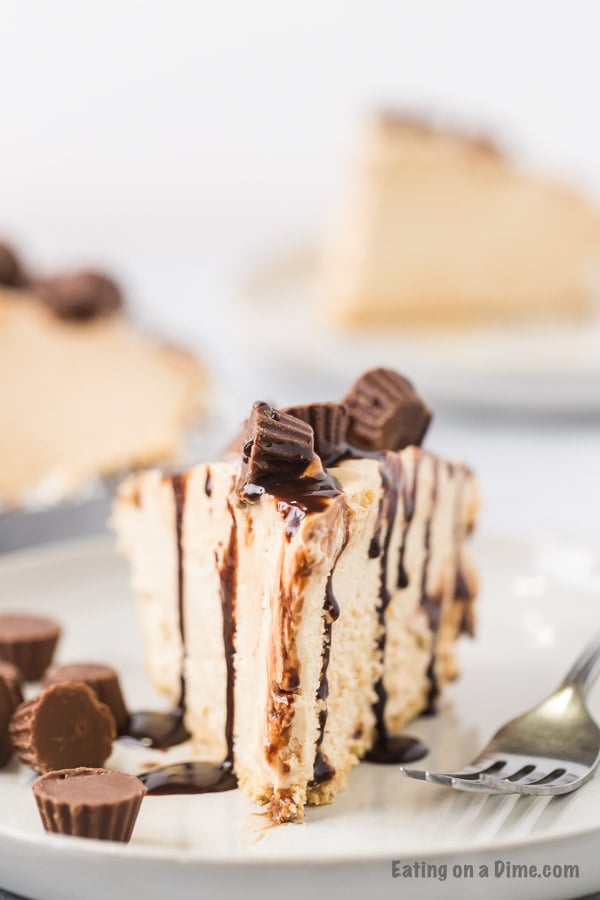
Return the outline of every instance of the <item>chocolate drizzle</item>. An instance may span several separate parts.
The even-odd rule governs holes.
[[[472,603],[473,599],[473,592],[462,564],[461,553],[462,533],[457,530],[455,551],[456,567],[454,594],[453,600],[461,606],[458,628],[458,634],[466,634],[473,637],[475,628]],[[456,490],[455,515],[455,522],[461,523],[463,519],[462,508],[463,502],[464,480],[468,470],[461,466],[460,470],[462,477],[460,485]]]
[[[416,495],[419,470],[423,456],[423,452],[419,449],[416,457],[414,473],[411,486],[404,478],[402,485],[404,518],[404,522],[398,562],[397,587],[402,589],[408,587],[409,583],[409,579],[405,564],[406,545],[409,531],[414,515],[416,508]]]
[[[380,633],[377,644],[383,661],[385,657],[386,633],[386,611],[392,597],[387,584],[387,566],[390,542],[397,511],[400,490],[402,490],[404,509],[404,527],[398,579],[400,583],[400,573],[404,572],[403,555],[407,532],[415,510],[418,467],[421,455],[417,459],[412,487],[407,484],[406,475],[396,454],[385,454],[380,464],[383,492],[379,507],[375,533],[369,548],[369,558],[380,558],[380,582],[378,615],[380,627]],[[364,757],[368,761],[380,764],[399,764],[418,760],[427,754],[428,749],[421,741],[406,735],[390,735],[385,722],[385,711],[387,696],[382,673],[375,685],[376,701],[373,707],[376,721],[376,735],[374,744]],[[409,578],[405,577],[399,587],[407,587]]]
[[[206,475],[204,489],[206,496],[210,498],[212,495],[212,474],[210,466],[206,465]]]
[[[128,726],[121,739],[127,742],[132,741],[157,749],[165,749],[183,743],[191,737],[184,724],[185,702],[185,680],[182,674],[180,681],[180,694],[177,706],[169,712],[141,711],[132,713],[129,718]],[[186,473],[178,473],[169,476],[173,492],[175,508],[175,523],[177,558],[177,593],[179,626],[183,650],[182,660],[185,656],[184,578],[183,519],[186,499],[187,477]]]
[[[237,787],[237,780],[233,770],[234,669],[233,664],[235,636],[235,601],[237,570],[237,531],[233,508],[229,506],[232,522],[229,540],[219,569],[223,618],[223,635],[227,673],[226,701],[227,707],[225,733],[227,749],[225,762],[216,765],[212,762],[196,761],[178,763],[157,769],[139,776],[147,788],[148,794],[157,795],[211,793],[231,790]],[[185,706],[185,682],[182,676],[180,700],[177,708],[169,713],[141,712],[132,714],[124,740],[133,740],[154,748],[166,749],[190,738],[183,721]],[[183,517],[186,493],[186,475],[175,475],[171,477],[175,501],[178,562],[177,574],[179,614],[182,642],[185,642],[183,565]],[[210,497],[210,469],[208,469],[205,491]]]
[[[387,582],[387,566],[390,542],[397,510],[401,472],[399,456],[390,453],[384,455],[380,463],[380,471],[382,483],[382,495],[380,500],[375,532],[369,548],[369,558],[379,558],[380,562],[379,604],[377,609],[380,633],[377,639],[377,648],[383,660],[385,654],[386,634],[386,611],[391,599],[391,595]],[[374,687],[377,698],[373,706],[376,723],[376,745],[386,745],[390,737],[385,722],[385,708],[387,697],[382,673]],[[369,752],[365,757],[369,759]]]
[[[427,677],[429,685],[425,714],[430,714],[434,712],[437,698],[439,694],[439,687],[435,671],[437,634],[439,629],[441,614],[442,597],[437,598],[429,595],[427,588],[427,583],[431,553],[431,536],[432,522],[437,500],[439,473],[438,459],[433,458],[433,473],[431,503],[430,513],[427,518],[424,537],[425,551],[425,556],[422,573],[421,590],[421,605],[427,616],[430,629],[432,633],[432,654],[427,670]]]
[[[175,506],[175,517],[177,552],[177,585],[179,625],[183,647],[185,648],[184,594],[183,570],[184,566],[183,531],[183,518],[185,506],[186,492],[186,485],[187,479],[185,474],[175,474],[171,476]]]
[[[292,481],[280,481],[272,482],[268,487],[268,492],[276,498],[278,510],[286,522],[285,534],[288,541],[292,539],[302,524],[307,515],[324,511],[331,499],[336,497],[342,492],[334,476],[325,473],[321,476],[313,478],[303,478]]]
[[[327,676],[331,650],[332,628],[334,622],[339,618],[340,608],[333,591],[332,581],[336,563],[329,574],[326,585],[324,608],[324,633],[321,668],[319,686],[317,692],[317,701],[321,703],[321,708],[319,712],[319,731],[317,739],[313,773],[313,777],[310,786],[315,786],[331,779],[335,774],[335,770],[329,763],[322,750],[322,746],[328,714],[327,703],[329,688]],[[347,530],[344,541],[335,563],[346,546],[348,539]]]
[[[457,566],[454,597],[454,601],[460,603],[462,608],[459,623],[459,634],[466,634],[472,637],[474,636],[474,625],[472,607],[473,594],[469,585],[465,574],[461,565],[460,556],[457,562]]]
[[[225,733],[227,753],[225,762],[231,765],[233,761],[234,690],[235,675],[234,666],[236,615],[237,564],[237,524],[231,503],[228,499],[228,507],[232,518],[232,522],[228,544],[219,570],[221,593],[221,599],[223,626],[223,640],[224,644],[227,676],[226,691],[226,716]]]

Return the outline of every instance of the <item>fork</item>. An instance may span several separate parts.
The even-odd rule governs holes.
[[[458,790],[496,794],[557,795],[575,791],[591,778],[600,762],[600,730],[587,709],[585,696],[600,671],[600,633],[598,633],[576,660],[556,691],[530,710],[502,726],[479,755],[460,772],[437,772],[401,767],[403,774],[409,777],[449,786]]]

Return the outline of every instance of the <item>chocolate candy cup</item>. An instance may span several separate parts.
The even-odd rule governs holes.
[[[22,691],[24,679],[18,667],[13,664],[8,662],[0,661],[0,678],[4,678],[9,684],[16,697],[18,697],[18,703],[17,705],[23,702],[23,696]]]
[[[55,664],[46,671],[43,681],[45,688],[55,684],[71,682],[82,682],[88,685],[94,692],[100,701],[109,707],[114,717],[118,733],[122,734],[127,730],[129,719],[129,714],[124,701],[117,671],[111,667],[103,664],[87,663]]]
[[[91,688],[83,683],[64,683],[51,686],[38,696],[20,705],[14,713],[10,726],[10,732],[14,747],[21,760],[39,772],[44,772],[81,766],[101,767],[110,755],[116,732],[114,718],[109,708],[100,702]]]
[[[0,284],[12,287],[21,287],[25,281],[22,265],[14,249],[10,244],[0,241]]]
[[[323,468],[320,460],[314,451],[314,436],[312,426],[296,417],[275,409],[265,402],[258,402],[253,405],[252,413],[246,423],[240,478],[238,482],[238,493],[241,499],[247,500],[256,499],[262,491],[255,489],[266,485],[296,480],[305,477],[317,477],[323,474]]]
[[[325,466],[329,465],[333,459],[339,458],[339,454],[346,437],[349,421],[348,411],[341,403],[312,403],[285,408],[281,411],[300,419],[312,427],[314,434],[314,451],[321,459]]]
[[[348,442],[355,447],[370,451],[399,450],[411,445],[420,446],[431,421],[431,412],[409,381],[394,370],[382,368],[377,368],[364,373],[353,385],[342,402],[348,409],[350,420],[347,435]]]
[[[17,612],[0,613],[0,660],[11,663],[19,669],[25,681],[39,681],[52,660],[61,631],[61,626],[55,621],[49,618]]]
[[[50,832],[81,837],[126,842],[130,840],[146,789],[139,779],[129,774],[97,768],[80,767],[51,772],[37,779],[32,788],[44,829]]]
[[[101,273],[90,271],[82,271],[55,276],[40,280],[36,285],[38,297],[60,318],[75,320],[86,320],[115,313],[122,305],[122,295],[119,287],[112,279]]]
[[[13,754],[13,746],[9,728],[10,723],[13,713],[22,701],[22,695],[17,671],[14,666],[0,662],[0,767],[4,766],[11,758]]]

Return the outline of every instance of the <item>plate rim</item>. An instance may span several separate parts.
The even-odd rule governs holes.
[[[207,855],[198,847],[175,847],[156,844],[121,844],[117,842],[86,839],[75,841],[69,836],[7,828],[0,819],[0,857],[8,850],[8,841],[15,846],[41,849],[56,846],[62,853],[77,860],[106,858],[116,854],[119,858],[133,863],[146,861],[151,858],[162,863],[217,869],[223,866],[231,868],[277,868],[297,863],[320,867],[347,865],[349,861],[365,864],[390,862],[389,852],[353,853],[352,857],[334,852],[327,857],[316,857],[302,847],[291,853],[285,848],[278,849],[276,857],[224,856]],[[461,842],[445,844],[433,850],[405,851],[398,847],[397,856],[406,859],[418,858],[428,861],[457,859],[466,855],[473,859],[496,850],[505,852],[530,848],[534,851],[542,846],[561,848],[587,837],[600,837],[600,813],[596,826],[583,825],[563,834],[529,834],[520,838],[513,837],[488,839],[464,846]],[[80,561],[91,555],[98,557],[106,555],[119,559],[114,538],[109,535],[99,535],[20,549],[0,555],[0,576],[46,565],[63,564],[75,558]],[[534,549],[538,540],[498,532],[478,534],[475,539],[480,546],[505,548],[509,543],[513,548]],[[590,540],[569,541],[556,537],[557,542],[567,545],[595,546]],[[310,821],[305,820],[291,825],[311,827]],[[531,799],[516,796],[514,805]],[[260,808],[250,811],[248,815],[261,816]],[[503,803],[512,796],[500,798]],[[551,799],[560,803],[561,797]]]

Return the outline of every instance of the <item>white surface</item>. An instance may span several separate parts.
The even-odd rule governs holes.
[[[147,281],[135,255],[146,251],[153,260],[183,248],[202,261],[217,244],[237,267],[241,257],[315,235],[354,153],[361,120],[374,107],[387,104],[441,112],[491,129],[530,160],[597,189],[600,179],[600,135],[596,113],[600,62],[597,50],[600,9],[592,0],[548,0],[541,15],[537,0],[509,0],[494,4],[463,0],[441,5],[434,0],[344,0],[288,2],[230,0],[209,4],[186,0],[106,0],[100,5],[67,0],[0,1],[3,40],[0,77],[11,88],[4,93],[2,156],[0,229],[15,233],[44,265],[91,257],[113,263],[142,291]],[[198,309],[198,297],[156,298],[156,311],[176,324]],[[210,299],[199,301],[203,313],[210,313]]]
[[[6,888],[45,900],[116,897],[237,897],[303,896],[326,889],[353,897],[390,895],[394,889],[407,890],[407,881],[391,879],[391,859],[478,864],[499,859],[519,864],[579,864],[578,880],[529,879],[519,881],[516,897],[568,898],[600,889],[600,861],[594,849],[600,839],[600,780],[563,799],[478,798],[403,779],[396,769],[363,764],[352,773],[348,789],[332,806],[309,810],[305,824],[268,828],[252,803],[239,792],[209,796],[145,798],[132,843],[127,846],[49,836],[42,831],[30,790],[31,774],[16,765],[0,773],[0,880]],[[480,543],[477,556],[483,575],[479,638],[461,647],[464,678],[448,692],[441,715],[416,722],[409,730],[433,747],[428,762],[434,767],[459,765],[474,753],[500,722],[535,702],[555,685],[599,621],[600,555],[584,544],[529,545],[490,538]],[[61,617],[67,630],[59,652],[62,660],[87,657],[114,663],[121,672],[130,706],[153,702],[142,676],[140,649],[124,567],[106,543],[94,543],[8,557],[0,563],[0,608],[20,605]],[[410,896],[500,897],[516,888],[501,878],[454,881],[412,880]],[[136,751],[120,750],[113,762],[137,766]],[[600,715],[600,695],[595,692],[591,709]]]

